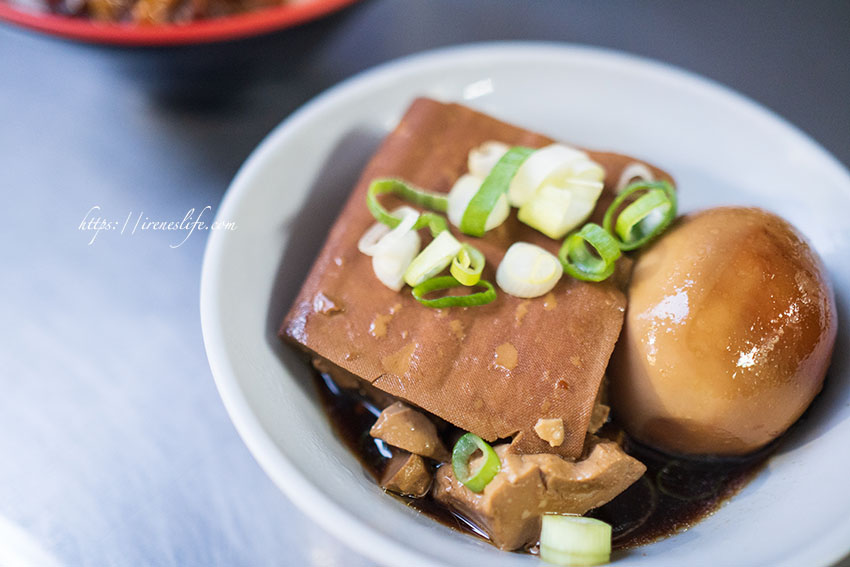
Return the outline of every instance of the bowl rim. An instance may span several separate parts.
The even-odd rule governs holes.
[[[323,17],[353,4],[359,0],[313,0],[267,8],[226,17],[202,20],[183,24],[169,24],[154,26],[141,26],[136,24],[101,22],[80,18],[20,10],[0,0],[0,20],[49,35],[87,43],[131,47],[158,47],[192,45],[235,40],[259,35],[296,26]]]
[[[507,41],[473,42],[442,47],[400,57],[359,72],[315,96],[278,124],[257,146],[240,168],[224,195],[216,215],[216,220],[228,220],[250,185],[250,180],[274,153],[280,140],[343,100],[355,94],[391,83],[395,75],[432,69],[452,60],[457,63],[486,56],[495,59],[534,55],[551,58],[577,55],[620,64],[637,65],[668,80],[681,81],[693,88],[708,89],[726,104],[743,105],[760,121],[773,124],[776,129],[791,135],[820,155],[833,174],[839,176],[850,188],[850,170],[816,140],[783,117],[745,95],[715,80],[669,63],[611,48],[552,41]],[[299,510],[347,546],[381,565],[402,564],[418,567],[437,567],[433,559],[410,550],[396,540],[366,526],[301,474],[288,455],[281,452],[254,412],[235,374],[221,329],[219,308],[220,284],[214,277],[221,268],[224,232],[210,234],[204,253],[200,289],[200,305],[203,339],[212,374],[223,403],[237,431],[262,469]],[[833,564],[846,556],[850,539],[850,520],[825,530],[818,542],[781,561],[783,567],[800,564],[824,566]]]

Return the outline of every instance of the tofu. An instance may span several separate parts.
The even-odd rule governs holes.
[[[424,497],[428,492],[432,483],[432,472],[421,456],[403,452],[394,455],[388,464],[385,472],[381,479],[380,486],[386,490],[399,494],[416,498]]]
[[[366,207],[366,191],[373,178],[397,177],[433,191],[447,192],[459,176],[466,172],[468,151],[488,140],[532,147],[548,145],[552,139],[505,123],[465,107],[422,98],[416,100],[368,164],[340,214],[281,327],[280,336],[289,343],[345,369],[379,389],[492,442],[517,437],[513,446],[520,453],[554,453],[573,459],[580,457],[602,377],[623,322],[626,299],[616,277],[600,283],[581,282],[565,275],[548,296],[529,300],[516,298],[500,291],[496,301],[486,306],[435,310],[417,303],[407,287],[398,293],[381,285],[372,273],[371,258],[358,252],[357,241],[375,221]],[[519,222],[514,211],[506,222],[479,239],[453,232],[460,240],[472,242],[488,259],[483,278],[495,283],[495,270],[509,245],[517,241],[532,242],[556,254],[560,244]],[[618,154],[589,151],[590,156],[606,169],[605,188],[593,216],[597,222],[613,197],[613,189],[624,167],[635,160]],[[535,434],[534,427],[540,419],[563,419],[564,440],[555,448]],[[323,298],[330,298],[344,310],[329,311]],[[390,210],[402,203],[389,196],[383,202]],[[657,177],[670,179],[663,171],[652,168]],[[508,351],[517,356],[498,356]]]
[[[434,497],[440,502],[463,513],[485,529],[494,544],[502,549],[513,550],[534,544],[539,537],[542,514],[549,513],[581,515],[608,502],[640,478],[647,469],[644,465],[626,453],[614,442],[590,437],[585,458],[574,463],[552,454],[517,455],[510,453],[508,445],[497,446],[496,451],[501,461],[501,470],[481,493],[474,493],[456,479],[450,466],[442,466],[437,470]]]
[[[372,437],[381,439],[390,445],[420,456],[428,457],[438,461],[445,462],[450,460],[450,455],[438,435],[435,425],[423,414],[400,402],[396,402],[384,409],[369,432]]]

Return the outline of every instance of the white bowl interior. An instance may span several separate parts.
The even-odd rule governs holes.
[[[802,423],[795,427],[764,471],[735,498],[687,532],[614,557],[620,565],[827,565],[850,549],[850,494],[845,481],[850,458],[850,372],[845,348],[850,290],[850,230],[843,217],[850,208],[850,178],[844,168],[813,141],[766,110],[718,85],[670,67],[603,50],[541,44],[493,44],[444,50],[384,66],[338,86],[303,108],[272,133],[244,166],[228,192],[217,218],[237,222],[238,230],[211,232],[204,266],[201,303],[204,337],[211,366],[227,410],[252,452],[271,477],[303,510],[354,548],[383,563],[395,565],[537,565],[538,558],[502,552],[441,525],[383,494],[333,433],[317,401],[310,372],[300,356],[280,344],[275,334],[345,197],[380,139],[392,128],[413,98],[422,95],[465,103],[518,125],[584,146],[614,150],[646,158],[670,171],[678,181],[683,211],[719,204],[754,204],[781,214],[806,234],[825,262],[836,291],[840,315],[838,344],[826,388]]]

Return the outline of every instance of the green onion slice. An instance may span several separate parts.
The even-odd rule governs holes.
[[[458,440],[453,449],[452,456],[452,465],[454,474],[458,481],[474,492],[481,493],[484,489],[500,470],[500,461],[498,456],[491,446],[478,436],[471,433],[466,433]],[[474,471],[470,471],[470,459],[479,449],[483,455],[480,466]]]
[[[455,257],[461,252],[463,245],[446,229],[439,233],[411,262],[404,273],[404,281],[412,287],[416,286],[437,275],[450,265]]]
[[[484,177],[477,177],[471,174],[464,174],[457,179],[447,195],[448,203],[447,216],[449,221],[456,226],[460,227],[465,213],[470,203],[483,184]],[[484,228],[485,232],[492,230],[501,225],[509,217],[511,208],[506,194],[502,194],[497,200],[495,205],[488,215]]]
[[[568,179],[560,185],[545,183],[539,188],[533,197],[520,207],[517,217],[520,221],[554,239],[561,239],[570,231],[578,227],[590,216],[605,185],[600,181],[587,181],[579,179]]]
[[[463,307],[477,306],[490,303],[495,300],[497,295],[494,286],[486,280],[479,280],[476,285],[484,287],[485,291],[459,296],[448,296],[432,299],[426,299],[425,295],[437,291],[451,289],[457,287],[464,287],[458,280],[451,276],[442,276],[429,279],[414,287],[412,293],[416,300],[426,306],[434,308]]]
[[[639,248],[662,233],[670,224],[677,214],[677,198],[675,188],[668,181],[650,181],[640,180],[633,183],[617,196],[606,212],[603,221],[604,228],[614,236],[620,249],[627,251]],[[645,193],[616,214],[627,198],[639,192]]]
[[[367,192],[367,206],[376,220],[394,229],[401,220],[387,211],[380,203],[378,199],[380,195],[391,193],[409,202],[437,212],[447,212],[448,200],[445,195],[428,191],[415,187],[400,180],[391,178],[383,178],[373,180]],[[447,222],[443,217],[432,213],[422,213],[413,230],[429,227],[433,237],[447,229]]]
[[[516,242],[509,247],[497,269],[496,282],[502,290],[516,297],[531,298],[542,296],[553,289],[562,276],[563,270],[558,258],[539,246],[523,242]]]
[[[484,256],[479,250],[468,244],[463,244],[461,250],[455,257],[452,262],[450,270],[452,276],[460,282],[464,286],[474,286],[480,281],[485,262]]]
[[[487,176],[476,193],[470,201],[464,213],[459,227],[462,232],[473,236],[480,237],[484,235],[486,222],[500,197],[507,192],[510,183],[520,166],[535,150],[530,148],[518,146],[510,149],[502,156]]]
[[[579,280],[596,282],[605,280],[614,272],[616,260],[620,257],[621,252],[617,242],[606,230],[594,223],[586,223],[582,229],[569,235],[565,240],[559,252],[559,258],[566,273]],[[596,254],[588,250],[588,246],[592,247]]]
[[[542,520],[540,543],[540,556],[544,561],[558,565],[574,567],[598,565],[608,563],[610,559],[612,540],[612,529],[610,525],[597,519],[579,516],[568,516],[544,514]]]

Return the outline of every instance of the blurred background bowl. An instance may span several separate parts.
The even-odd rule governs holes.
[[[307,0],[228,16],[205,19],[184,23],[174,23],[155,25],[141,25],[129,22],[102,22],[83,17],[76,17],[26,10],[0,0],[0,20],[50,35],[99,45],[147,47],[182,46],[244,39],[297,26],[336,12],[358,0]]]
[[[126,76],[155,101],[173,106],[198,108],[215,107],[239,101],[245,88],[261,79],[269,81],[284,81],[330,34],[357,0],[308,0],[244,13],[189,22],[154,25],[141,25],[128,22],[110,23],[83,18],[23,10],[0,0],[0,21],[49,35],[49,39],[71,40],[67,48],[86,51],[85,55],[109,59],[117,72]]]

